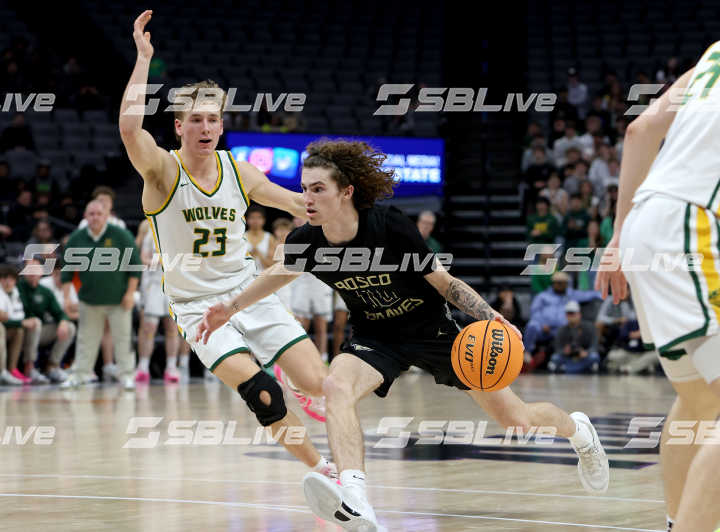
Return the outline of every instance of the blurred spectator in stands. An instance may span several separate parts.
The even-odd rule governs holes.
[[[621,326],[618,337],[613,348],[609,352],[606,358],[606,364],[608,371],[621,373],[631,375],[646,372],[652,373],[656,370],[660,363],[656,353],[653,349],[648,350],[642,340],[641,334],[637,320],[633,319],[626,322]]]
[[[561,187],[562,183],[556,171],[554,170],[547,181],[547,187],[540,191],[540,196],[545,197],[550,203],[550,212],[557,218],[559,222],[562,221],[567,211],[569,204],[569,194]]]
[[[651,100],[659,97],[659,93],[655,95],[648,94],[643,90],[637,98],[632,104],[637,105],[641,105],[646,106],[650,105]],[[642,71],[638,71],[635,75],[635,84],[649,85],[651,82],[650,78],[646,72]]]
[[[599,208],[600,200],[595,194],[593,184],[588,180],[583,180],[580,184],[580,189],[579,193],[581,197],[582,204],[589,214],[591,219],[597,219],[599,216]]]
[[[564,136],[556,140],[553,146],[553,156],[556,167],[561,168],[567,163],[567,150],[571,148],[577,148],[578,150],[582,150],[582,145],[577,134],[574,121],[567,121]]]
[[[588,177],[593,186],[595,195],[599,197],[603,196],[605,192],[605,183],[607,178],[610,177],[609,162],[612,157],[612,149],[608,143],[601,144],[597,153],[590,166]]]
[[[575,194],[579,192],[580,184],[580,179],[576,176],[577,169],[577,165],[580,165],[580,160],[576,163],[567,163],[563,169],[564,178],[563,181],[563,187],[570,195]]]
[[[47,159],[40,159],[37,163],[34,180],[34,187],[36,192],[39,193],[45,192],[51,196],[58,193],[58,184],[55,183],[51,175],[51,162]]]
[[[568,301],[565,306],[567,324],[559,328],[555,337],[555,351],[548,365],[548,369],[553,372],[560,372],[570,374],[579,374],[587,372],[598,373],[600,364],[600,357],[597,351],[597,337],[595,329],[591,323],[582,320],[579,305],[576,301]]]
[[[61,272],[63,264],[62,260],[59,258],[55,260],[53,270],[50,276],[44,277],[40,280],[40,284],[52,291],[60,306],[71,321],[77,322],[79,315],[79,301],[75,287],[71,282],[68,288],[68,295],[67,299],[65,298],[61,277]]]
[[[637,319],[635,313],[631,298],[622,301],[616,306],[611,298],[606,298],[599,307],[598,313],[595,319],[595,324],[599,338],[599,350],[602,355],[606,354],[613,346],[620,333],[620,328],[628,321]]]
[[[606,200],[604,206],[601,210],[601,215],[603,218],[600,227],[601,238],[605,247],[612,237],[614,229],[614,224],[617,201],[618,193],[618,185],[617,181],[610,181],[607,188]]]
[[[97,200],[101,202],[109,213],[108,223],[125,229],[126,225],[124,221],[115,216],[113,208],[114,207],[115,193],[113,189],[107,186],[98,186],[92,191],[91,200]],[[86,217],[80,223],[78,227],[80,229],[87,227],[88,222]]]
[[[550,135],[550,145],[554,145],[555,141],[561,138],[565,135],[566,121],[564,117],[556,117],[552,122],[553,126]]]
[[[10,125],[5,128],[0,136],[0,151],[6,151],[18,148],[26,149],[32,151],[35,149],[35,145],[30,127],[25,123],[25,119],[23,113],[16,113],[13,117]]]
[[[568,92],[567,87],[563,86],[556,90],[557,100],[552,112],[551,113],[551,121],[554,122],[559,118],[569,121],[576,121],[579,117],[577,108],[568,101]]]
[[[10,93],[27,93],[28,83],[27,79],[20,70],[17,61],[11,60],[6,63],[4,68],[2,77],[0,80],[0,92],[5,94]]]
[[[536,202],[536,212],[528,216],[527,221],[527,230],[526,237],[529,243],[554,243],[560,231],[559,223],[556,217],[550,213],[550,204],[546,197],[539,197]]]
[[[65,194],[61,198],[58,205],[55,217],[63,221],[68,225],[73,227],[73,230],[80,222],[79,218],[80,214],[78,209],[74,202],[73,196],[69,194]]]
[[[527,354],[532,355],[538,343],[552,340],[558,328],[566,324],[565,306],[569,300],[581,303],[591,301],[600,297],[599,291],[580,291],[569,288],[570,276],[564,272],[555,272],[552,277],[552,283],[551,287],[536,295],[531,304],[530,315],[523,337],[523,341]]]
[[[589,97],[587,85],[581,82],[577,70],[572,66],[568,71],[568,102],[576,108],[580,119],[585,119],[589,105]]]
[[[611,182],[619,181],[620,167],[620,160],[616,157],[611,157],[608,162],[608,171],[609,175],[606,181],[606,185]]]
[[[555,170],[554,166],[547,160],[547,153],[544,147],[537,147],[533,149],[533,161],[527,168],[524,174],[524,182],[521,187],[523,198],[523,213],[528,212],[528,207],[534,204],[541,191],[547,186],[547,181],[550,176]]]
[[[114,350],[118,361],[118,378],[127,390],[135,388],[134,375],[135,357],[131,348],[132,334],[132,309],[141,271],[122,271],[117,268],[111,271],[84,270],[78,273],[81,281],[77,346],[70,377],[62,385],[70,387],[89,382],[92,378],[94,365],[106,325],[109,320]],[[66,247],[66,254],[77,248],[91,249],[88,259],[100,250],[116,249],[119,257],[128,249],[132,250],[130,265],[136,267],[142,264],[133,236],[127,230],[109,223],[109,214],[104,203],[97,199],[87,204],[85,215],[87,221],[86,228],[76,230],[71,236]],[[69,301],[69,291],[74,272],[64,270],[61,274],[65,303]]]
[[[543,133],[542,128],[537,121],[531,121],[528,125],[527,129],[523,143],[523,148],[527,149],[531,147],[532,141],[538,137],[543,137]]]
[[[604,103],[602,95],[598,95],[592,98],[591,108],[588,112],[588,117],[592,116],[596,116],[601,119],[602,127],[601,132],[606,135],[609,131],[611,126],[611,115],[608,110],[604,107]]]
[[[416,225],[421,235],[429,249],[436,253],[440,253],[444,247],[431,235],[436,225],[436,216],[432,211],[426,210],[421,212],[418,216]]]
[[[26,316],[30,318],[35,317],[41,321],[40,333],[25,337],[25,374],[31,378],[33,382],[46,383],[50,381],[58,383],[64,381],[68,376],[60,367],[60,363],[66,352],[72,343],[76,332],[76,327],[65,313],[51,290],[40,284],[42,265],[41,261],[34,259],[26,262],[27,266],[33,267],[39,271],[27,272],[18,283],[18,287]],[[52,348],[47,364],[46,376],[35,367],[39,347],[43,347],[51,344]],[[28,355],[36,357],[29,360]]]
[[[28,240],[35,222],[32,215],[34,209],[32,192],[28,189],[24,189],[19,192],[14,204],[10,208],[7,218],[8,224],[12,230],[12,240],[23,242]]]
[[[0,159],[0,201],[7,201],[15,198],[17,187],[17,181],[11,176],[9,163],[4,159]]]
[[[50,223],[47,219],[42,219],[36,223],[32,231],[32,237],[27,241],[27,245],[43,245],[47,250],[46,254],[53,254],[57,247],[57,242],[54,238],[52,225]]]
[[[594,266],[596,263],[596,256],[600,251],[603,246],[600,230],[600,225],[597,220],[591,219],[588,224],[587,235],[587,242],[586,246],[590,249],[588,257],[590,261],[590,268],[576,273],[577,285],[578,290],[593,290],[597,272]]]
[[[537,256],[537,260],[531,276],[531,291],[533,295],[537,294],[549,288],[552,284],[552,277],[556,271],[557,263],[555,256],[554,247],[551,245],[545,245]],[[553,259],[554,264],[547,264]],[[535,271],[543,273],[535,273]]]
[[[78,90],[73,99],[74,107],[80,111],[104,109],[106,103],[100,94],[96,86],[91,84],[84,84]]]
[[[50,202],[51,200],[48,188],[41,184],[35,195],[35,201],[32,215],[34,220],[37,221],[46,219],[50,216],[51,208]]]
[[[657,71],[655,77],[657,83],[661,83],[668,86],[675,82],[681,73],[679,62],[677,57],[669,57],[665,66]]]
[[[624,102],[624,95],[622,87],[617,77],[612,74],[605,85],[603,97],[604,101],[604,107],[611,113],[611,120],[613,120],[617,102]]]
[[[19,371],[18,366],[21,352],[25,345],[25,358],[34,360],[37,355],[29,352],[33,345],[36,336],[40,334],[41,321],[37,318],[26,316],[19,290],[17,286],[18,272],[14,265],[5,264],[0,266],[0,311],[7,338],[9,342],[7,370],[12,376],[26,384],[36,381],[31,377]],[[23,342],[30,337],[28,343]]]
[[[583,207],[581,194],[573,194],[570,198],[570,204],[569,209],[563,220],[563,233],[566,248],[583,247],[587,247],[587,228],[590,220],[590,216],[586,209]]]
[[[534,153],[535,149],[541,149],[545,152],[547,161],[551,163],[552,153],[547,147],[547,140],[541,135],[534,138],[531,142],[529,147],[524,149],[521,164],[521,171],[526,172],[531,165],[535,162],[535,155]]]
[[[578,138],[582,146],[582,155],[587,160],[592,160],[595,154],[597,138],[599,135],[602,140],[608,141],[610,139],[605,139],[602,130],[602,121],[600,117],[596,115],[589,115],[586,119],[585,124],[586,132]]]
[[[509,285],[503,285],[500,288],[495,298],[491,303],[492,308],[499,312],[504,318],[522,329],[526,322],[522,315],[522,308],[512,289]]]

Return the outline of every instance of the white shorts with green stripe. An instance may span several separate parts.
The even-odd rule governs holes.
[[[207,344],[194,342],[196,333],[205,311],[211,306],[222,301],[229,301],[244,289],[252,280],[252,277],[235,290],[223,294],[186,302],[172,302],[170,306],[180,333],[188,342],[205,366],[212,371],[226,358],[237,353],[250,352],[263,367],[270,367],[286,350],[300,341],[308,337],[304,329],[274,293],[244,310],[234,314],[228,322],[210,335]]]
[[[698,379],[702,377],[691,357],[686,355],[685,342],[697,338],[714,335],[719,332],[720,314],[720,227],[714,213],[706,208],[660,194],[656,194],[633,206],[624,223],[620,239],[623,261],[623,270],[630,286],[644,344],[650,344],[658,351],[662,365],[669,379],[678,382]],[[720,367],[720,353],[716,364]]]

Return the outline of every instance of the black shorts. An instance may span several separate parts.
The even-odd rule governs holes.
[[[432,339],[409,339],[400,343],[374,339],[360,335],[356,335],[342,345],[341,352],[352,354],[370,365],[382,374],[384,381],[374,392],[380,397],[385,397],[395,379],[402,373],[408,370],[410,366],[416,366],[432,374],[436,383],[454,387],[464,390],[470,389],[458,379],[453,369],[451,361],[451,349],[456,336],[459,331],[444,327],[438,330],[439,336]]]

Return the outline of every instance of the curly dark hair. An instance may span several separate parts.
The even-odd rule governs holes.
[[[381,168],[387,156],[365,142],[341,139],[333,140],[323,138],[309,144],[306,149],[308,155],[303,164],[304,168],[328,168],[331,172],[331,176],[341,189],[350,185],[354,186],[353,202],[356,209],[370,208],[377,200],[391,197],[395,186],[394,171]]]

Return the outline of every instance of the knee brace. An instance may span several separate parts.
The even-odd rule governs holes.
[[[237,390],[249,408],[256,416],[259,422],[263,426],[268,426],[284,418],[287,414],[287,409],[284,399],[282,389],[274,379],[268,375],[265,371],[261,370],[250,379],[242,384],[238,385]],[[260,396],[263,391],[267,393],[270,397],[270,404],[268,405],[263,402]]]

